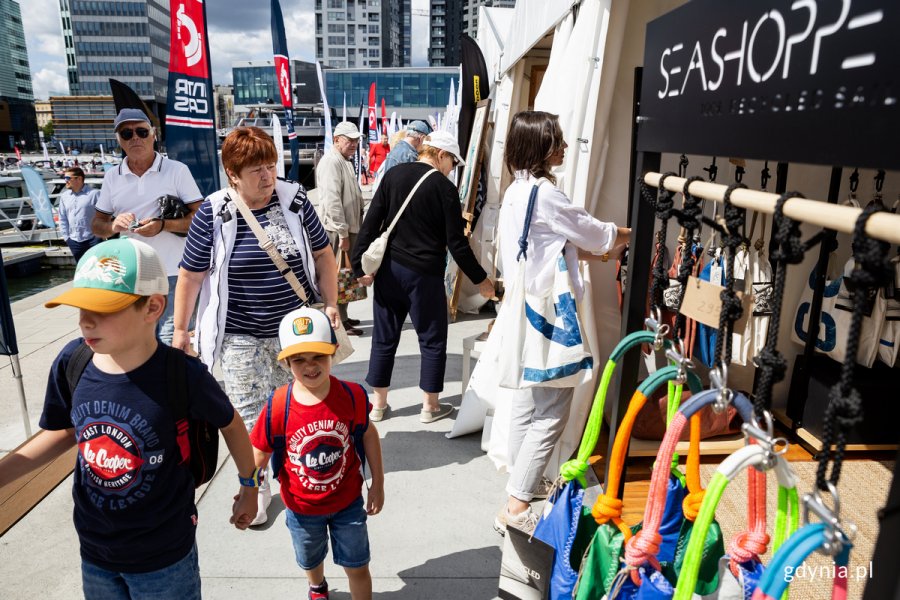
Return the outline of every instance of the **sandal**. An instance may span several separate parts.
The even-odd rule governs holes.
[[[383,420],[386,415],[390,410],[390,405],[386,405],[383,407],[373,407],[370,412],[369,419],[374,422],[379,422]]]

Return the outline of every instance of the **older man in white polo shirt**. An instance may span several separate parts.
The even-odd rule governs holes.
[[[158,335],[163,342],[170,344],[173,336],[174,293],[178,272],[178,265],[184,251],[185,237],[193,216],[203,199],[202,195],[187,166],[180,162],[165,157],[154,151],[155,131],[145,113],[139,109],[121,109],[113,123],[118,142],[127,156],[118,166],[106,172],[91,227],[96,236],[107,239],[115,234],[135,237],[152,246],[163,260],[169,281],[169,294],[166,309],[160,321]],[[159,198],[167,195],[179,198],[185,204],[187,215],[180,218],[162,219]]]

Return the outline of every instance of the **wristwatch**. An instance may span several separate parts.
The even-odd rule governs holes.
[[[264,476],[264,475],[260,468],[255,468],[252,472],[250,476],[246,478],[242,477],[238,474],[239,481],[241,486],[259,488]]]

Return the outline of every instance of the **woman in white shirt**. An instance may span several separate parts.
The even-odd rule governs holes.
[[[578,266],[579,259],[599,259],[603,254],[619,252],[628,240],[631,230],[597,220],[581,207],[576,206],[555,186],[556,180],[550,169],[563,164],[566,146],[557,115],[539,111],[526,111],[515,114],[506,140],[504,161],[515,179],[505,193],[499,219],[501,264],[507,276],[507,287],[516,283],[508,274],[514,273],[531,190],[535,185],[539,186],[529,232],[525,280],[528,286],[527,293],[544,295],[552,288],[555,264],[563,250],[578,303],[583,295],[583,283]],[[512,404],[509,443],[510,478],[507,486],[508,500],[495,519],[494,528],[503,535],[508,524],[531,533],[538,519],[529,504],[532,499],[546,496],[546,490],[541,489],[541,481],[554,447],[566,426],[574,388],[533,387],[517,391]]]

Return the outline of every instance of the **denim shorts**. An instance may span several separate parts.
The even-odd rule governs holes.
[[[85,600],[168,600],[174,598],[181,600],[201,600],[201,583],[196,542],[190,552],[182,559],[168,566],[158,570],[144,573],[123,573],[107,570],[82,559],[82,583]]]
[[[362,494],[349,505],[339,512],[323,515],[301,515],[290,510],[286,510],[286,523],[291,535],[297,563],[304,570],[312,570],[324,561],[327,554],[327,540],[330,535],[335,564],[348,568],[360,568],[370,563],[370,553],[366,522],[367,518]]]

